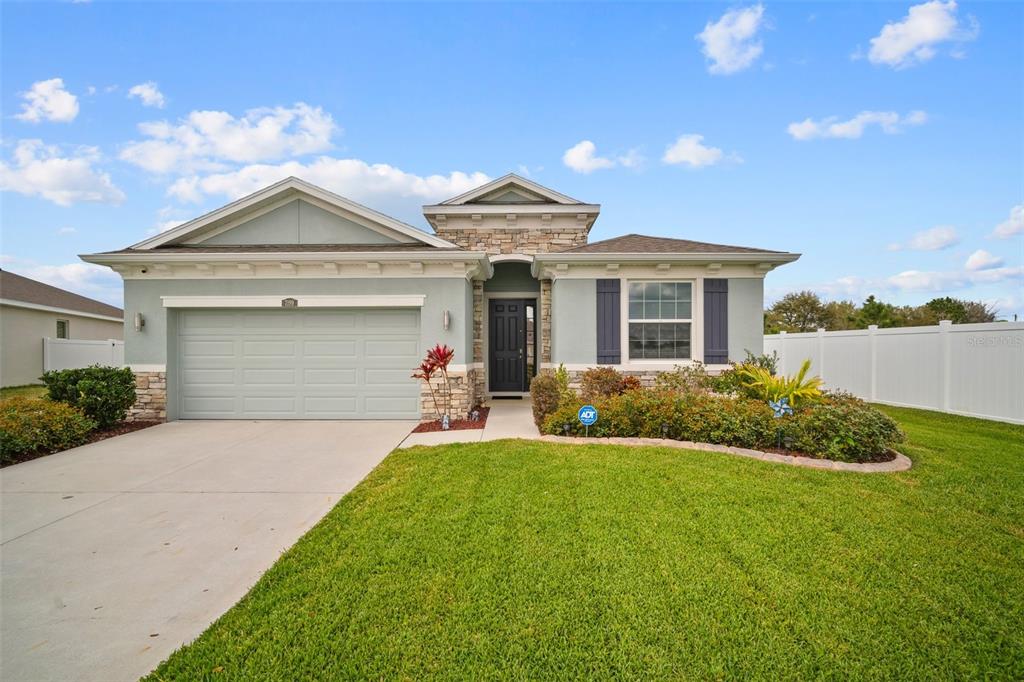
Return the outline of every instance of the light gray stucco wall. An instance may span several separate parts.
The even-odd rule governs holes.
[[[204,244],[215,245],[267,244],[378,244],[395,243],[396,240],[301,200],[296,200],[203,241]]]
[[[129,321],[137,311],[145,315],[145,328],[137,333],[131,324],[125,328],[125,358],[128,365],[166,365],[174,347],[174,314],[162,306],[161,296],[213,296],[272,295],[284,297],[295,295],[369,295],[422,294],[426,296],[421,312],[421,352],[437,343],[444,343],[455,348],[454,364],[469,363],[472,356],[472,285],[463,278],[364,278],[350,279],[331,279],[168,280],[125,280],[125,316]],[[443,330],[443,313],[450,310],[450,329]]]
[[[556,279],[552,285],[552,329],[551,333],[552,362],[569,364],[596,363],[597,356],[596,297],[596,279]]]
[[[743,361],[747,350],[756,355],[763,353],[763,320],[764,280],[760,278],[729,278],[728,283],[728,348],[730,361]]]
[[[540,288],[539,282],[531,273],[531,264],[525,263],[509,262],[511,263],[494,263],[494,275],[484,283],[484,292],[539,292]]]

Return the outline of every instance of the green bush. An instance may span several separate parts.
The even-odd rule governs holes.
[[[707,373],[703,363],[695,362],[686,366],[676,365],[673,370],[659,373],[655,379],[655,388],[681,393],[706,393],[711,385],[711,378]]]
[[[533,378],[530,384],[530,390],[534,420],[539,429],[546,417],[558,408],[562,396],[560,384],[556,376],[549,374],[542,374]]]
[[[780,440],[789,447],[807,456],[847,461],[869,461],[880,458],[903,437],[893,421],[862,401],[846,396],[828,396],[790,416],[776,419],[766,401],[712,394],[686,393],[657,389],[632,391],[618,395],[597,398],[592,401],[599,414],[598,422],[589,427],[589,435],[595,437],[650,437],[710,443],[758,449],[775,449]],[[583,435],[586,431],[576,418],[583,399],[564,402],[543,420],[542,433],[564,435],[568,424],[568,435]]]
[[[97,425],[79,409],[67,404],[38,398],[14,397],[0,402],[0,464],[9,464],[20,460],[26,455],[53,452],[77,446],[85,442],[90,433]]]
[[[42,379],[48,390],[48,395],[51,400],[65,403],[78,407],[101,428],[109,428],[126,418],[128,410],[136,400],[134,374],[127,368],[103,367],[99,365],[86,368],[51,371],[43,374]]]
[[[569,386],[570,381],[569,374],[563,363],[560,363],[558,368],[554,371],[554,376],[559,386],[560,400],[559,402],[567,400],[575,397],[575,393]]]
[[[624,393],[624,376],[612,367],[603,366],[589,369],[582,374],[581,381],[581,397],[588,402],[600,398]]]

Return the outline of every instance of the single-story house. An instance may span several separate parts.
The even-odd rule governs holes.
[[[123,339],[123,311],[119,308],[0,269],[0,386],[15,386],[40,383],[39,379],[44,370],[43,338],[105,341]]]
[[[82,256],[86,261],[111,267],[125,279],[126,361],[138,375],[139,418],[198,419],[399,419],[428,417],[434,412],[429,396],[411,374],[428,348],[440,342],[456,349],[450,372],[459,413],[492,396],[523,395],[535,373],[564,364],[574,375],[600,364],[645,377],[678,365],[700,360],[713,369],[762,349],[763,279],[774,267],[797,260],[799,254],[633,234],[592,243],[587,241],[601,206],[582,202],[513,174],[422,210],[433,235],[301,180],[289,178],[123,250]]]

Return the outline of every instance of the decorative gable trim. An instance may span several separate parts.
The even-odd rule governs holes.
[[[438,206],[451,206],[467,204],[505,188],[513,189],[517,187],[537,196],[541,199],[551,203],[568,205],[573,204],[579,205],[584,203],[580,201],[517,175],[511,173],[465,193],[441,202]]]
[[[264,212],[265,204],[283,205],[289,200],[301,197],[313,204],[364,225],[383,234],[398,233],[397,241],[408,241],[413,240],[437,247],[448,248],[456,246],[447,241],[312,184],[294,177],[290,177],[172,229],[133,245],[129,248],[140,249],[151,249],[171,243],[183,243],[203,233],[211,225],[226,220],[238,224],[252,218],[252,211]],[[239,214],[236,221],[231,221],[234,214]]]

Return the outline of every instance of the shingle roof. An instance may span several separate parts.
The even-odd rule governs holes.
[[[18,275],[4,270],[0,270],[0,298],[9,300],[98,315],[123,318],[123,309]]]
[[[417,252],[462,251],[463,249],[455,247],[438,247],[417,243],[388,243],[384,244],[269,244],[249,245],[229,245],[209,246],[169,245],[148,249],[136,249],[128,248],[96,255],[129,254],[148,254],[156,257],[162,254],[173,253],[223,253],[227,254],[246,253],[292,253],[315,252]]]
[[[559,253],[596,253],[635,254],[658,253],[670,254],[685,253],[785,253],[777,251],[747,247],[717,244],[688,240],[632,234],[622,236],[595,242],[563,251]]]

